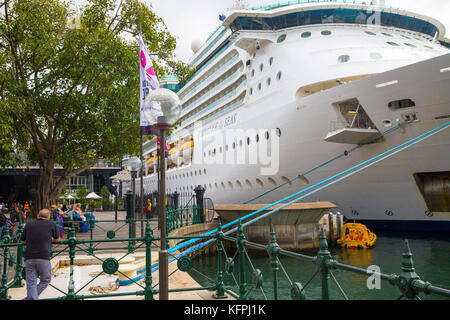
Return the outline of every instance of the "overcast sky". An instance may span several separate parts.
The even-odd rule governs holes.
[[[218,15],[222,13],[228,16],[227,9],[233,6],[234,0],[141,0],[147,4],[151,4],[156,14],[163,18],[169,30],[177,39],[177,48],[176,53],[178,58],[186,63],[192,54],[191,47],[192,41],[198,39],[204,41],[209,35],[220,23]],[[446,37],[450,39],[450,0],[386,0],[386,5],[403,9],[435,18],[443,23],[447,30]],[[245,0],[251,7],[270,4],[284,2],[280,0]]]

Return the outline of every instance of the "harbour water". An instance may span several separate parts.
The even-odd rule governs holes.
[[[445,235],[441,237],[434,235],[389,233],[385,234],[379,233],[375,248],[361,250],[343,249],[338,247],[330,248],[333,258],[340,262],[363,268],[375,265],[379,267],[381,272],[387,274],[401,274],[402,253],[404,249],[404,239],[408,239],[413,256],[416,272],[423,280],[444,288],[450,288],[450,239]],[[381,280],[381,289],[375,289],[369,290],[367,286],[367,277],[341,270],[334,270],[333,274],[349,300],[394,300],[400,297],[400,290],[386,281]],[[280,257],[281,263],[289,276],[290,281],[285,277],[281,268],[278,272],[279,281],[278,285],[279,299],[290,300],[290,282],[300,282],[304,287],[317,271],[317,267],[312,263],[287,257]],[[261,270],[264,276],[263,285],[264,291],[253,289],[249,297],[256,300],[273,299],[273,277],[269,259],[267,255],[252,255],[251,259],[253,266]],[[212,279],[216,279],[217,261],[217,256],[201,257],[194,260],[193,269],[190,273],[193,278],[201,284],[207,284],[211,282],[204,275]],[[321,279],[318,273],[305,290],[308,299],[316,300],[321,298]],[[334,281],[330,278],[330,299],[345,299]],[[224,280],[226,287],[237,293],[236,283],[231,275],[226,275]],[[434,295],[428,295],[421,294],[420,298],[426,300],[430,299],[435,300],[447,299]],[[249,267],[247,274],[248,289],[252,287],[252,273]],[[239,281],[238,261],[235,261],[234,273],[236,281]],[[229,250],[227,256],[234,256],[236,250]]]

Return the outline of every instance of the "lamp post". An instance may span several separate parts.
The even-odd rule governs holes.
[[[159,197],[158,204],[160,224],[161,225],[160,236],[159,267],[159,300],[168,300],[168,254],[166,242],[167,241],[166,226],[165,197],[165,131],[168,131],[172,125],[176,122],[180,115],[181,111],[181,105],[179,97],[172,91],[164,88],[160,88],[153,91],[145,98],[144,105],[144,114],[147,119],[159,132],[160,143],[159,150]]]
[[[132,217],[130,217],[134,220],[136,211],[135,209],[136,203],[135,181],[135,180],[137,173],[140,169],[142,164],[139,158],[135,157],[134,157],[128,160],[127,169],[131,172],[132,182]],[[136,225],[135,221],[133,221],[133,226],[132,233],[134,239],[136,236]]]

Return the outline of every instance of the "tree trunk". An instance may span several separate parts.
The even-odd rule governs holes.
[[[54,168],[47,166],[45,167],[41,167],[40,171],[40,175],[37,195],[36,204],[33,208],[33,212],[32,213],[33,219],[37,219],[37,215],[40,210],[45,208],[50,209],[51,201],[51,189],[53,181],[53,176]]]

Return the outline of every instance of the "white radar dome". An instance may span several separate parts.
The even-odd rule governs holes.
[[[193,40],[191,44],[191,48],[194,53],[197,53],[200,49],[202,47],[203,43],[201,40],[197,39],[195,40]]]

